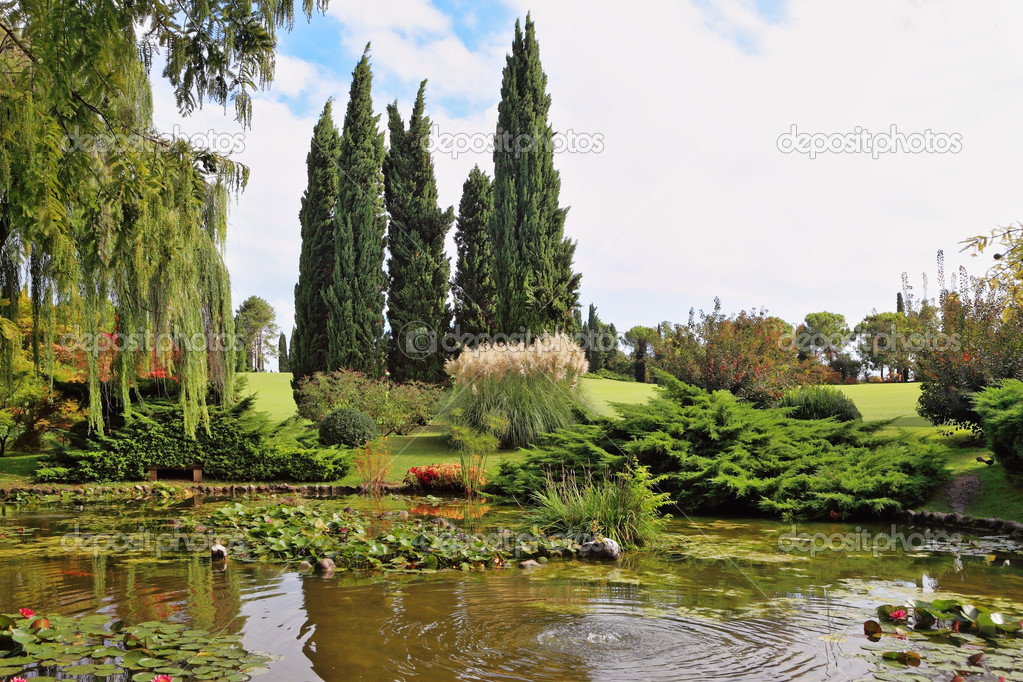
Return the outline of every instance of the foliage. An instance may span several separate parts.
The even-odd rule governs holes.
[[[383,162],[385,202],[389,217],[388,236],[388,280],[387,319],[391,332],[388,338],[387,365],[391,378],[400,382],[411,380],[439,383],[445,379],[443,368],[444,355],[436,340],[447,333],[452,318],[448,303],[450,263],[444,252],[444,241],[454,220],[453,208],[441,210],[438,205],[437,187],[433,163],[429,150],[430,118],[424,114],[424,96],[426,81],[422,81],[417,95],[407,131],[401,119],[396,102],[387,106],[390,148]]]
[[[635,362],[633,370],[635,381],[643,383],[647,381],[647,362],[660,338],[659,330],[654,328],[642,326],[633,326],[624,336],[625,342],[633,348],[633,355]]]
[[[815,358],[827,364],[838,354],[851,338],[851,333],[843,315],[826,311],[806,314],[803,323],[796,330],[797,349],[800,359]]]
[[[682,381],[709,391],[728,390],[741,400],[764,406],[771,404],[797,383],[799,366],[798,354],[783,341],[791,328],[779,318],[769,316],[762,310],[726,316],[722,313],[720,300],[716,299],[712,313],[700,312],[698,321],[692,309],[686,325],[662,326],[663,337],[656,350],[656,366]]]
[[[499,294],[497,310],[497,332],[520,333],[520,328],[534,334],[568,328],[572,322],[572,311],[577,307],[580,274],[572,271],[576,244],[564,235],[566,209],[559,206],[560,178],[553,162],[554,147],[553,130],[548,120],[551,97],[546,91],[547,78],[542,69],[533,21],[527,14],[524,33],[517,20],[512,48],[503,72],[494,149],[494,209],[488,230],[494,253],[496,287]]]
[[[255,481],[284,479],[331,480],[344,475],[350,466],[350,454],[342,451],[315,452],[306,448],[281,446],[270,441],[266,423],[258,416],[251,413],[252,398],[239,401],[230,408],[210,408],[209,429],[200,429],[194,438],[187,435],[182,428],[183,415],[180,405],[153,403],[140,406],[132,416],[108,435],[90,434],[77,449],[67,449],[53,457],[51,462],[41,463],[41,469],[65,468],[70,472],[66,482],[119,481],[142,481],[151,465],[173,468],[186,468],[197,464],[203,467],[204,477],[216,480]],[[51,471],[42,474],[53,478],[56,474]]]
[[[584,347],[590,373],[609,369],[618,353],[618,334],[614,324],[606,324],[600,320],[595,306],[590,303],[587,321],[581,325],[582,333],[585,340]]]
[[[283,331],[279,334],[278,345],[278,371],[282,373],[290,372],[289,359],[286,336]]]
[[[1012,306],[1012,300],[1007,291],[988,287],[981,281],[969,278],[965,270],[960,270],[957,289],[954,279],[949,288],[941,291],[938,306],[940,313],[936,341],[917,354],[917,376],[922,384],[918,413],[936,425],[953,424],[979,430],[981,420],[974,407],[972,395],[1007,378],[1023,379],[1023,318]]]
[[[322,294],[328,305],[327,331],[328,343],[327,369],[354,369],[376,376],[384,375],[384,341],[383,321],[386,278],[383,268],[386,222],[381,169],[384,158],[384,135],[377,127],[380,116],[372,114],[372,80],[368,46],[353,72],[351,88],[340,140],[338,159],[339,190],[335,208],[333,237],[334,255],[330,284]]]
[[[291,347],[290,368],[293,374],[293,389],[306,376],[327,370],[329,346],[327,333],[328,307],[324,294],[333,278],[334,258],[334,213],[339,191],[339,173],[340,135],[334,123],[332,113],[332,100],[328,100],[314,128],[309,152],[306,157],[307,183],[302,199],[299,220],[301,227],[301,246],[298,281],[295,286],[295,325]]]
[[[542,435],[536,444],[525,450],[525,459],[521,461],[505,460],[500,463],[499,474],[491,485],[487,488],[487,492],[510,497],[521,503],[528,503],[535,492],[544,489],[549,476],[560,477],[573,475],[586,480],[605,479],[624,469],[626,458],[623,452],[603,446],[604,433],[612,427],[613,422],[606,420],[598,420],[592,424],[579,424]]]
[[[355,451],[354,463],[355,469],[360,479],[363,490],[376,494],[380,493],[393,460],[385,437],[369,441]]]
[[[24,607],[17,614],[0,614],[0,668],[7,674],[28,675],[34,679],[57,679],[46,675],[77,677],[153,680],[158,674],[166,678],[248,679],[247,672],[263,667],[271,661],[268,657],[248,652],[239,646],[238,637],[196,630],[184,624],[152,621],[126,626],[121,621],[111,622],[109,616],[101,614],[72,617],[54,614],[39,615]]]
[[[862,416],[855,404],[847,395],[840,390],[829,386],[804,386],[788,393],[780,400],[777,406],[784,408],[791,408],[788,413],[790,417],[797,419],[821,419],[834,418],[838,421],[842,422],[862,420]]]
[[[58,323],[75,322],[88,342],[95,343],[106,307],[113,308],[119,348],[165,332],[183,339],[232,339],[234,334],[229,281],[221,250],[225,242],[229,197],[245,187],[249,171],[213,150],[159,133],[153,125],[150,73],[155,51],[163,53],[163,73],[173,90],[178,110],[185,115],[206,102],[234,106],[235,117],[245,125],[251,121],[251,92],[272,82],[277,28],[290,28],[294,19],[293,1],[240,5],[231,2],[119,3],[104,0],[86,4],[31,0],[6,4],[0,23],[0,164],[0,251],[6,278],[3,299],[19,289],[14,279],[26,272],[31,282],[34,317],[33,348],[49,344]],[[183,386],[184,428],[191,434],[204,418],[210,382],[215,400],[229,399],[233,364],[218,348],[183,342],[174,372]],[[112,370],[124,410],[130,411],[129,390],[145,348],[118,351]],[[87,355],[92,427],[102,428],[99,365],[95,353]],[[309,17],[315,5],[309,1],[302,8]]]
[[[485,482],[477,473],[485,471],[488,457],[497,452],[500,444],[500,437],[508,428],[507,420],[500,416],[489,415],[484,418],[483,430],[479,430],[464,423],[459,412],[452,414],[450,440],[453,447],[458,451],[465,494],[470,497],[477,493]]]
[[[454,240],[457,247],[456,270],[452,288],[454,299],[455,334],[467,337],[466,345],[474,345],[477,337],[491,335],[496,332],[496,321],[494,317],[498,296],[495,281],[493,248],[487,230],[493,211],[493,187],[490,179],[476,164],[463,185]]]
[[[460,463],[441,463],[412,467],[407,471],[404,480],[404,485],[426,492],[456,492],[461,493],[467,490],[477,490],[485,486],[487,482],[482,469],[472,467],[467,469]]]
[[[416,382],[397,384],[385,379],[375,379],[362,373],[349,370],[339,370],[331,373],[317,373],[299,382],[296,394],[299,416],[318,422],[328,413],[340,407],[351,407],[370,415],[383,435],[393,434],[407,435],[414,429],[430,422],[445,390],[433,385]]]
[[[1010,473],[1023,474],[1023,381],[1012,379],[1005,379],[994,386],[990,386],[974,394],[974,407],[981,419],[988,446],[997,461]]]
[[[654,544],[665,525],[665,519],[658,513],[660,508],[670,503],[670,494],[655,492],[654,488],[664,477],[653,477],[645,466],[626,469],[609,478],[586,478],[581,486],[574,473],[565,474],[558,480],[549,473],[544,487],[534,493],[529,521],[546,532],[556,532],[578,537],[590,534],[606,536],[625,546],[638,546]]]
[[[329,446],[340,445],[351,447],[360,447],[378,436],[376,424],[370,416],[356,409],[344,407],[333,411],[324,417],[320,422],[318,428],[319,440],[321,444]]]
[[[759,409],[724,391],[709,392],[682,383],[659,371],[657,380],[664,385],[665,395],[644,405],[617,405],[622,420],[599,422],[597,426],[577,427],[552,434],[542,446],[527,453],[523,462],[503,466],[493,488],[497,493],[522,494],[563,457],[566,469],[584,476],[574,465],[579,459],[592,468],[620,470],[628,457],[650,468],[654,475],[667,475],[662,484],[684,513],[769,514],[785,518],[818,519],[833,517],[881,517],[922,502],[947,478],[942,451],[906,433],[883,433],[884,422],[872,423],[798,420],[787,417],[782,409]]]
[[[552,336],[544,335],[530,344],[494,345],[484,344],[473,349],[465,348],[457,358],[447,361],[445,368],[455,381],[455,392],[446,409],[448,414],[457,414],[461,423],[479,431],[488,431],[488,421],[496,418],[508,426],[499,435],[502,447],[521,447],[536,442],[540,434],[570,425],[584,406],[577,379],[587,370],[584,352],[565,334]]]
[[[373,527],[372,522],[355,512],[331,511],[300,506],[272,505],[249,509],[238,503],[222,507],[207,515],[195,517],[192,521],[233,539],[247,550],[235,558],[242,560],[273,560],[291,562],[329,558],[341,569],[372,569],[396,571],[426,571],[447,568],[474,569],[499,568],[511,559],[571,555],[577,551],[578,544],[570,540],[546,536],[535,530],[508,537],[495,535],[468,535],[455,528],[444,528],[419,519],[405,521],[389,520]]]
[[[636,382],[635,375],[619,373],[610,369],[600,369],[590,373],[592,375],[598,377],[616,381],[632,382]]]
[[[993,256],[994,262],[985,275],[985,281],[989,286],[1005,288],[1014,300],[1017,308],[1023,307],[1023,222],[1008,226],[993,229],[989,235],[978,235],[965,241],[964,250],[972,250],[976,254],[984,253],[989,248],[998,250]]]
[[[236,316],[235,329],[243,345],[246,356],[246,368],[251,371],[261,372],[265,370],[265,355],[275,356],[279,353],[275,343],[279,330],[275,321],[276,313],[274,309],[266,300],[256,296],[250,296],[239,306]]]

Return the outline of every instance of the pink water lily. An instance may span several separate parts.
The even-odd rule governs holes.
[[[906,610],[902,609],[898,609],[891,611],[890,616],[893,621],[902,621],[907,619],[908,615]]]
[[[21,608],[18,613],[24,618],[28,619],[35,615],[34,611],[28,608]]]
[[[173,682],[173,678],[169,675],[165,674],[161,674],[154,678],[153,682]]]
[[[20,677],[15,677],[10,680],[10,682],[27,682],[26,678]]]

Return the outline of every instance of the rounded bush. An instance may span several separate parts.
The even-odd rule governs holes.
[[[377,437],[378,433],[376,424],[370,416],[358,410],[351,408],[340,408],[326,415],[319,425],[319,439],[320,443],[327,446],[340,445],[351,447],[358,447]]]
[[[791,418],[806,420],[834,418],[838,421],[843,422],[861,420],[863,417],[853,401],[839,389],[829,386],[806,386],[790,392],[780,400],[778,407],[794,408],[788,413]]]

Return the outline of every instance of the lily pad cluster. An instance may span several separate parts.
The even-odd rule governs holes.
[[[877,607],[877,620],[871,619],[864,622],[864,633],[873,644],[889,637],[907,643],[899,651],[881,650],[882,659],[898,666],[919,667],[923,660],[938,677],[917,675],[911,679],[950,679],[960,682],[973,675],[991,675],[996,678],[1023,665],[1023,622],[987,608],[975,606],[956,599],[936,599],[930,602],[916,601],[901,605],[884,604]],[[917,641],[926,655],[909,648],[911,639]],[[888,679],[887,673],[875,673],[876,679]]]
[[[192,529],[222,534],[231,549],[231,558],[240,560],[297,562],[330,559],[340,568],[408,571],[453,568],[464,570],[502,567],[507,561],[544,557],[573,556],[580,546],[571,539],[545,535],[535,528],[523,533],[500,531],[487,534],[467,534],[442,519],[405,518],[392,516],[384,520],[366,517],[353,510],[333,511],[302,506],[263,506],[252,508],[237,503],[221,507],[208,516],[191,519]]]
[[[264,669],[271,659],[266,656],[245,651],[239,644],[241,637],[233,635],[215,635],[203,630],[187,629],[185,625],[155,621],[132,625],[114,622],[104,615],[73,617],[58,615],[39,616],[26,607],[15,614],[0,614],[0,680],[31,673],[33,682],[51,682],[69,677],[82,677],[113,682],[156,682],[194,680],[221,680],[231,682],[245,682],[255,673]]]

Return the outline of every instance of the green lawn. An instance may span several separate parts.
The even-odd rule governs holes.
[[[255,409],[268,415],[271,420],[278,423],[295,415],[297,408],[293,395],[291,386],[292,374],[288,373],[241,373],[237,376],[245,378],[245,385],[242,390],[243,395],[256,395]]]
[[[581,387],[585,397],[595,411],[605,416],[613,416],[615,412],[611,406],[612,403],[641,403],[649,400],[657,394],[656,385],[644,383],[618,381],[597,377],[584,377],[581,381]]]
[[[423,428],[408,436],[390,436],[387,440],[393,459],[386,480],[399,482],[410,467],[438,463],[459,462],[458,454],[447,446],[447,429],[442,425],[432,425]],[[243,394],[256,396],[255,410],[268,414],[273,421],[280,422],[294,415],[297,409],[292,393],[290,373],[246,373],[239,375],[247,379]],[[599,414],[609,416],[614,414],[611,403],[636,403],[645,402],[655,395],[656,389],[654,385],[610,380],[597,377],[584,377],[582,387],[588,401]],[[496,474],[501,461],[519,459],[525,456],[519,451],[501,453],[489,459],[486,468],[491,476]],[[358,475],[353,471],[339,483],[353,485],[359,483]]]
[[[979,455],[990,459],[991,453],[985,448],[967,443],[963,432],[950,437],[942,434],[942,429],[932,425],[916,413],[916,406],[920,393],[920,385],[916,383],[901,384],[857,384],[838,387],[855,401],[865,420],[894,419],[893,427],[904,429],[934,440],[950,448],[948,466],[955,477],[974,476],[981,480],[980,490],[967,505],[963,514],[979,518],[994,517],[1023,521],[1023,487],[1008,480],[1002,467],[995,465],[990,467],[976,459]],[[922,509],[946,512],[954,511],[947,495],[947,487],[939,491]]]
[[[42,458],[42,455],[9,455],[0,459],[0,486],[5,485],[14,485],[24,483],[36,469],[38,461]]]

